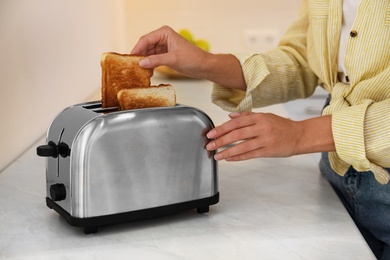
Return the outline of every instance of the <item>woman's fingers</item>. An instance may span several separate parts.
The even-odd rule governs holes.
[[[245,160],[257,157],[284,157],[294,155],[297,151],[297,145],[300,135],[301,128],[299,123],[273,114],[244,112],[246,113],[232,113],[230,116],[232,119],[210,131],[207,136],[213,139],[205,148],[209,150],[216,150],[227,146],[233,144],[233,146],[219,152],[215,155],[215,159],[220,160],[226,159],[230,161]]]
[[[172,37],[169,37],[170,34],[175,33],[172,29],[166,26],[164,26],[143,36],[139,40],[133,48],[130,54],[139,55],[143,55],[145,56],[157,54],[164,53],[168,51],[169,39]]]

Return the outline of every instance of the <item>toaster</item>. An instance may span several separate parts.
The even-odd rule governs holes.
[[[98,232],[98,227],[164,215],[196,208],[198,213],[209,212],[209,206],[219,202],[217,163],[214,159],[214,152],[207,151],[205,147],[208,141],[206,133],[214,127],[212,120],[201,110],[179,104],[173,107],[163,107],[120,111],[116,108],[102,108],[100,100],[69,106],[58,114],[52,122],[47,132],[47,143],[37,147],[37,154],[46,158],[46,205],[63,216],[70,225],[83,228],[86,234]]]

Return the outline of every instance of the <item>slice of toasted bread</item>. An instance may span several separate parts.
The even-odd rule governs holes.
[[[119,106],[117,95],[118,91],[125,88],[141,87],[150,86],[150,79],[154,70],[141,68],[138,63],[144,56],[139,56],[127,54],[120,54],[113,52],[108,52],[103,54],[101,58],[102,76],[102,106],[103,108]]]
[[[176,98],[175,89],[169,84],[162,84],[158,86],[152,86],[140,88],[135,88],[123,89],[119,91],[117,96],[120,106],[121,110],[137,109],[141,108],[158,107],[176,106]]]

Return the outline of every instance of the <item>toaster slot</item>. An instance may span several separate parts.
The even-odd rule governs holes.
[[[107,113],[119,111],[119,108],[117,107],[111,107],[107,108],[93,109],[92,111],[96,113]]]
[[[103,105],[99,102],[100,103],[96,103],[85,105],[81,106],[86,109],[95,109],[103,107],[101,106]]]
[[[118,107],[114,107],[102,108],[102,104],[101,102],[97,102],[97,103],[88,104],[81,106],[85,109],[91,110],[96,113],[107,113],[119,111],[119,109]]]

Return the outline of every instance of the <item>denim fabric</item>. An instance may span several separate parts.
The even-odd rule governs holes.
[[[379,184],[375,179],[372,172],[357,172],[352,166],[344,176],[340,176],[331,169],[329,162],[327,153],[323,153],[320,163],[320,168],[321,172],[330,183],[354,221],[357,226],[370,247],[378,259],[390,259],[390,184],[384,185]]]

